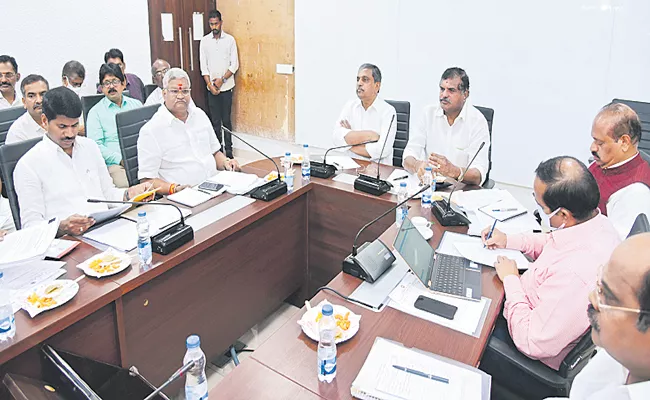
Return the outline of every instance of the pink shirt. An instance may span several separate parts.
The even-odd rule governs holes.
[[[547,234],[524,234],[508,236],[507,247],[521,251],[535,260],[524,274],[519,277],[513,275],[506,277],[503,283],[506,297],[504,308],[504,316],[507,320],[510,334],[517,348],[532,359],[537,359],[552,368],[558,370],[561,362],[587,329],[589,325],[587,314],[588,295],[595,287],[599,265],[606,263],[614,249],[620,242],[617,232],[607,217],[600,214],[586,222]]]

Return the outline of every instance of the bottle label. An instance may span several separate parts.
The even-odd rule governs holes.
[[[10,331],[14,322],[14,316],[12,315],[0,320],[0,334],[6,333]]]
[[[333,358],[328,360],[322,360],[320,364],[320,374],[323,375],[327,375],[334,374],[336,371],[336,357]]]

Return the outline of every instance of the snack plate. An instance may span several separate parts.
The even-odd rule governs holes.
[[[311,339],[318,342],[319,338],[319,333],[318,324],[316,321],[318,314],[322,309],[323,305],[330,304],[327,300],[323,300],[322,302],[308,310],[304,313],[301,319],[297,322],[301,327],[304,333]],[[359,331],[360,325],[360,320],[361,316],[353,313],[345,307],[340,305],[332,305],[335,317],[337,314],[345,316],[349,312],[350,327],[346,330],[338,329],[343,334],[335,340],[337,344],[344,342],[352,338]]]

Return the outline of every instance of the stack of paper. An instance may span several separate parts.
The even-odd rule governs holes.
[[[436,251],[438,253],[461,257],[468,259],[476,263],[492,267],[496,261],[498,256],[503,256],[516,261],[519,269],[528,269],[529,263],[528,259],[518,250],[506,249],[496,249],[492,250],[484,248],[482,242],[481,238],[461,234],[452,232],[445,232],[438,248]]]
[[[403,181],[407,183],[408,192],[409,196],[414,194],[421,189],[420,181],[416,174],[411,174],[405,170],[401,169],[396,169],[385,179],[394,186],[390,191],[390,193],[397,195],[400,185]]]
[[[55,237],[58,229],[59,224],[59,220],[53,220],[48,222],[44,221],[31,227],[16,231],[6,235],[0,243],[0,269],[4,269],[20,265],[26,262],[37,260],[42,260]]]
[[[123,205],[121,206],[102,211],[98,211],[90,214],[87,216],[94,219],[96,224],[99,224],[103,222],[117,217],[127,210],[132,206],[130,205]]]
[[[95,229],[86,232],[83,236],[85,238],[105,246],[111,247],[124,252],[129,252],[137,247],[138,236],[136,223],[127,219],[121,218]],[[101,246],[99,250],[105,250]]]
[[[200,191],[196,189],[192,188],[187,188],[181,191],[167,196],[167,199],[176,203],[189,207],[195,207],[201,204],[206,202],[220,194],[219,192],[208,192]],[[179,214],[176,212],[177,216]]]
[[[240,196],[236,196],[225,201],[215,205],[204,211],[187,219],[186,223],[191,226],[195,232],[223,218],[228,215],[233,213],[256,201],[255,199],[248,197]]]
[[[328,155],[326,160],[328,164],[334,165],[338,170],[357,169],[362,167],[357,163],[352,158],[348,156],[332,155]]]
[[[144,211],[146,212],[146,216],[150,226],[150,235],[154,236],[167,228],[180,221],[181,215],[175,207],[155,205],[160,203],[156,202],[142,206],[123,214],[122,217],[132,221],[137,222],[137,216],[139,212]],[[186,217],[192,213],[191,210],[185,208],[179,207],[183,216]]]
[[[208,181],[224,185],[228,193],[238,195],[245,194],[265,183],[263,179],[254,174],[248,174],[240,172],[228,171],[220,171],[218,174],[208,179]]]

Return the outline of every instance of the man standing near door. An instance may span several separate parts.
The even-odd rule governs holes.
[[[233,158],[232,141],[230,133],[224,131],[224,138],[221,137],[221,125],[232,130],[231,115],[233,89],[235,85],[234,75],[239,67],[236,43],[234,37],[222,31],[222,20],[221,13],[217,10],[211,10],[208,15],[208,20],[211,31],[200,40],[200,68],[209,92],[208,100],[210,115],[214,130],[221,143],[222,149],[228,158]]]

